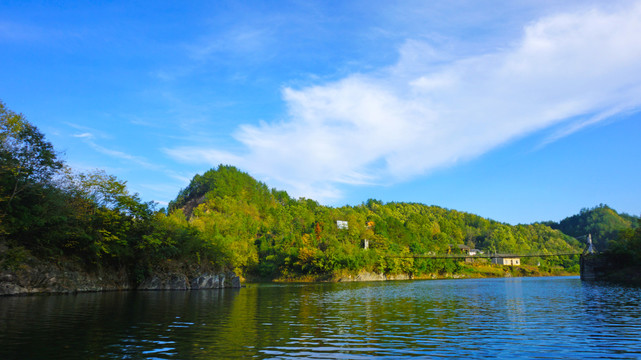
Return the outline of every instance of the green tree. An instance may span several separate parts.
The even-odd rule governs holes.
[[[9,236],[13,241],[27,240],[33,242],[27,235],[56,220],[58,214],[50,212],[59,198],[51,185],[52,178],[64,164],[58,159],[51,143],[45,140],[44,135],[21,115],[7,109],[4,103],[0,102],[0,235],[4,234]]]
[[[615,210],[604,204],[600,205],[590,209],[585,208],[581,209],[580,213],[566,218],[557,223],[551,222],[546,223],[553,228],[559,230],[568,235],[575,237],[580,237],[591,233],[596,248],[600,251],[605,251],[609,246],[609,242],[618,240],[618,233],[623,230],[633,228],[636,224],[636,218],[626,214],[619,214]]]
[[[47,184],[55,173],[63,166],[62,161],[58,160],[52,144],[45,140],[44,135],[34,126],[27,121],[22,114],[18,114],[6,108],[5,104],[0,101],[0,190],[2,194],[1,201],[5,202],[7,206],[22,192],[27,188],[36,184],[41,185]]]

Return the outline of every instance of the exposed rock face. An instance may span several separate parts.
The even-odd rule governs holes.
[[[0,271],[0,295],[14,295],[44,293],[67,293],[101,291],[128,290],[168,290],[213,289],[234,287],[241,288],[240,278],[232,272],[222,273],[203,273],[190,280],[185,274],[177,272],[158,273],[150,276],[136,286],[124,268],[117,270],[101,270],[93,272],[85,271],[72,265],[62,266],[45,263],[37,263],[30,266],[23,266],[18,269]]]
[[[124,269],[109,272],[99,271],[91,274],[81,270],[68,267],[62,267],[51,264],[39,264],[32,267],[25,267],[12,271],[7,270],[0,272],[0,295],[10,295],[40,293],[62,293],[96,291],[123,290],[131,289],[132,287],[126,272]]]
[[[411,274],[394,274],[392,275],[388,275],[386,276],[386,280],[411,280],[412,278]]]
[[[137,289],[142,290],[185,290],[189,289],[188,279],[184,274],[172,273],[166,274],[155,274],[147,278],[141,282]]]
[[[229,288],[241,288],[240,278],[231,272],[227,273],[204,273],[190,280],[183,274],[179,273],[157,274],[146,279],[136,288],[139,290],[189,290]]]
[[[349,276],[338,279],[338,281],[342,282],[357,281],[376,281],[397,280],[409,280],[412,278],[411,275],[405,274],[385,275],[387,274],[372,273],[364,271],[360,271],[357,276]]]
[[[225,274],[204,274],[193,279],[190,283],[192,289],[202,289],[221,288],[225,281]]]

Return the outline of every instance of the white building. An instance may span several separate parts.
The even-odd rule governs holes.
[[[520,266],[520,258],[515,256],[502,256],[500,257],[493,257],[492,259],[492,263],[501,265],[516,266]]]

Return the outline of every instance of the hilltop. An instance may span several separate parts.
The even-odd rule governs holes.
[[[573,237],[581,237],[591,233],[594,244],[598,250],[604,251],[610,248],[612,242],[616,242],[621,232],[625,230],[632,229],[638,226],[639,217],[634,216],[623,213],[619,213],[605,204],[601,204],[593,208],[587,208],[581,209],[579,214],[570,216],[558,222],[546,222],[545,224],[566,234]]]
[[[582,250],[582,243],[544,224],[521,225],[511,226],[472,214],[430,205],[414,203],[384,203],[371,199],[357,206],[326,207],[311,199],[293,199],[285,192],[269,188],[233,166],[222,165],[194,178],[169,206],[169,216],[185,216],[185,220],[203,236],[219,246],[234,267],[246,273],[268,278],[329,274],[342,271],[357,272],[362,270],[379,273],[408,273],[416,275],[452,273],[460,270],[461,264],[450,260],[400,258],[404,256],[423,254],[444,254],[458,251],[458,244],[490,253],[542,254],[576,252]],[[543,269],[560,266],[574,269],[577,261],[566,259],[548,259],[532,258],[524,261],[531,264],[541,264]]]

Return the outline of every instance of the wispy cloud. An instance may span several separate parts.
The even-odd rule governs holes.
[[[641,103],[641,3],[617,11],[594,8],[548,16],[525,26],[521,39],[502,50],[443,63],[444,56],[439,50],[421,41],[408,40],[400,50],[400,59],[394,66],[372,73],[352,75],[338,81],[297,89],[285,88],[282,95],[288,106],[288,117],[282,121],[240,126],[234,136],[247,149],[240,155],[215,149],[197,148],[178,148],[165,150],[169,155],[179,160],[214,164],[233,163],[278,185],[285,185],[294,195],[314,197],[325,201],[340,198],[339,184],[364,184],[397,182],[478,156],[496,147],[539,130],[580,117],[587,120],[569,125],[547,141],[552,141],[624,111],[635,111]]]
[[[190,55],[197,59],[205,59],[214,55],[223,53],[227,54],[242,55],[250,54],[254,55],[258,52],[263,52],[270,48],[269,45],[272,41],[272,32],[269,27],[259,28],[244,26],[239,26],[230,29],[222,34],[218,34],[206,37],[196,44],[187,47]]]
[[[115,173],[126,171],[126,164],[134,164],[139,168],[144,170],[163,174],[167,179],[173,179],[169,185],[166,180],[161,184],[155,184],[149,183],[141,185],[140,187],[157,193],[161,196],[169,196],[166,194],[173,194],[176,190],[176,186],[188,184],[190,180],[190,176],[167,168],[166,166],[157,164],[142,156],[138,156],[127,152],[110,148],[99,144],[99,140],[111,139],[113,136],[90,128],[69,123],[67,125],[79,130],[88,130],[81,133],[70,135],[79,139],[90,148],[97,152],[123,163],[124,168],[109,168],[103,165],[102,168]],[[79,169],[85,171],[93,170],[94,166],[89,166],[82,164],[74,164],[73,168]],[[166,205],[166,202],[159,202]]]
[[[93,134],[92,134],[88,132],[84,132],[86,133],[74,134],[72,135],[73,137],[78,138],[90,139],[94,137]]]
[[[134,155],[121,151],[107,148],[97,143],[96,138],[102,139],[112,137],[109,135],[87,127],[81,126],[71,123],[67,123],[68,126],[81,130],[88,130],[81,133],[75,134],[71,134],[72,137],[77,138],[94,150],[110,157],[130,162],[147,169],[154,170],[160,170],[163,168],[152,163],[143,157]]]
[[[154,170],[160,170],[162,167],[151,163],[144,158],[139,156],[137,156],[121,151],[110,149],[97,144],[93,141],[87,140],[86,142],[90,147],[99,152],[105,155],[127,161],[143,167],[144,168]]]
[[[70,135],[77,138],[91,138],[89,139],[95,138],[108,139],[113,138],[113,136],[103,131],[99,130],[95,128],[70,122],[64,122],[64,124],[80,132],[81,133],[75,134]]]
[[[574,121],[570,121],[559,129],[556,129],[541,142],[538,148],[542,148],[562,138],[570,135],[587,127],[600,123],[619,115],[627,114],[638,111],[638,104],[624,104],[622,105],[586,118],[581,117],[581,118]]]

